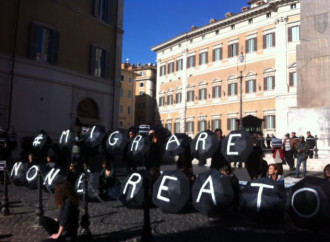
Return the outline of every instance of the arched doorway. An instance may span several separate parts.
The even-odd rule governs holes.
[[[83,130],[86,129],[91,126],[95,125],[100,124],[98,107],[95,101],[90,98],[86,98],[82,100],[81,100],[79,104],[78,103],[77,112],[76,125],[80,127],[79,128]]]

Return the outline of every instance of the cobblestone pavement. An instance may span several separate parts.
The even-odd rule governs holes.
[[[329,241],[330,233],[325,230],[319,231],[310,231],[298,229],[285,219],[279,223],[271,224],[259,223],[240,214],[233,214],[222,217],[218,219],[209,219],[193,209],[190,203],[181,214],[166,214],[154,207],[150,209],[150,219],[153,241],[209,241],[299,241]],[[141,236],[143,231],[144,217],[143,209],[129,209],[122,205],[121,201],[109,201],[101,202],[89,202],[90,228],[92,235],[90,239],[84,239],[80,231],[78,241],[141,241]],[[9,193],[8,191],[10,215],[6,216],[0,215],[0,241],[38,241],[49,236],[42,228],[36,226],[36,207],[38,203],[38,190],[30,190],[25,187],[19,187],[9,184]],[[53,195],[43,192],[43,203],[45,216],[55,217],[55,210],[53,204]],[[240,180],[247,180],[247,174],[245,168],[234,170]],[[209,167],[194,165],[194,172],[197,174],[209,168]],[[164,170],[174,169],[175,165],[168,165],[161,168]],[[0,197],[3,198],[3,185],[0,185]],[[124,177],[124,169],[118,171],[120,177]],[[320,173],[309,173],[318,177]],[[286,175],[291,175],[287,170]]]

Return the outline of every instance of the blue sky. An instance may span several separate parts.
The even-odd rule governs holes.
[[[143,64],[150,63],[156,63],[156,54],[149,49],[154,46],[164,42],[172,38],[189,31],[192,25],[199,27],[208,24],[210,19],[214,18],[218,20],[224,18],[226,12],[231,12],[236,13],[240,12],[243,6],[248,6],[248,0],[124,0],[124,28],[123,45],[122,60],[124,63],[128,57],[131,63],[135,64],[139,63]]]

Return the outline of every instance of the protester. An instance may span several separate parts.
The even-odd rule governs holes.
[[[284,160],[284,153],[282,149],[282,140],[280,139],[273,138],[272,141],[272,148],[271,150],[273,154],[274,162],[276,164],[280,167],[282,168],[282,164]]]
[[[267,134],[266,137],[266,145],[267,149],[270,149],[271,148],[270,144],[271,142],[271,138],[269,134]]]
[[[29,168],[33,166],[34,165],[36,165],[36,161],[35,161],[33,153],[29,153],[28,156],[28,161],[29,165],[28,166]]]
[[[77,230],[79,226],[79,198],[74,189],[72,185],[67,181],[62,181],[55,186],[54,199],[55,207],[59,209],[58,217],[55,220],[49,217],[44,216],[40,218],[40,223],[44,228],[51,236],[47,239],[42,241],[51,241],[55,240],[60,241],[76,241],[77,234]]]
[[[309,152],[309,146],[305,140],[304,136],[300,136],[299,138],[300,142],[298,143],[297,150],[297,158],[296,174],[296,178],[299,178],[300,169],[300,165],[303,164],[303,167],[302,174],[304,178],[306,175],[306,165]]]
[[[77,164],[76,162],[72,162],[69,164],[69,168],[66,179],[68,181],[69,181],[74,187],[77,179],[78,179],[79,175],[79,173],[77,169]]]
[[[193,184],[196,178],[197,177],[193,174],[193,170],[192,163],[193,158],[191,154],[190,145],[188,145],[184,151],[179,154],[179,157],[177,161],[177,168],[183,172],[189,179],[191,183],[191,185]]]
[[[286,162],[289,166],[290,171],[291,170],[295,170],[294,163],[293,152],[295,148],[296,144],[296,142],[292,137],[291,139],[289,134],[288,132],[285,136],[285,137],[282,144],[282,148],[284,152],[284,157]]]
[[[307,131],[307,134],[306,141],[308,144],[310,149],[309,152],[309,158],[313,158],[314,152],[315,142],[316,144],[314,136],[312,136],[310,131]]]
[[[224,138],[224,136],[222,134],[222,130],[220,129],[216,129],[214,132],[216,133],[218,141],[218,144],[217,149],[213,154],[211,158],[211,162],[210,169],[215,169],[219,170],[222,166],[226,165],[227,163],[226,159],[224,157],[221,152],[221,147],[222,141]]]
[[[297,146],[299,142],[299,138],[297,137],[295,132],[291,132],[291,137],[295,142],[296,145],[295,146],[293,149],[293,158],[297,158]]]
[[[116,177],[116,173],[114,169],[112,169],[111,164],[112,163],[108,161],[104,161],[102,164],[102,169],[100,173],[99,184],[100,197],[103,199],[106,199],[111,198],[109,195],[109,189],[117,183]]]
[[[128,154],[129,154],[129,149],[130,145],[133,141],[137,134],[137,132],[135,128],[130,128],[128,136],[129,136],[129,140],[126,145],[124,149],[123,157],[125,162],[126,162],[126,168],[127,174],[131,173],[133,171],[134,173],[137,169],[136,164],[136,162],[131,159]]]
[[[162,160],[162,145],[158,136],[155,132],[152,136],[151,134],[151,143],[149,151],[147,154],[146,164],[146,168],[148,172],[149,172],[151,168],[158,169],[160,169],[160,165]]]
[[[324,178],[330,182],[330,164],[328,164],[324,167],[323,174],[324,174]]]
[[[256,180],[261,172],[260,169],[262,166],[264,154],[262,148],[259,146],[257,146],[257,137],[255,134],[253,137],[253,150],[251,154],[249,156],[246,161],[246,167],[251,180]]]
[[[229,165],[225,165],[221,167],[221,174],[226,175],[224,176],[229,176],[231,180],[232,188],[233,186],[234,195],[233,208],[236,209],[238,205],[239,201],[239,196],[240,190],[239,181],[237,177],[232,172],[232,170],[230,166]]]
[[[283,168],[282,170],[280,166],[277,165],[279,164],[270,164],[268,167],[268,177],[274,181],[278,182],[284,185],[283,172]]]

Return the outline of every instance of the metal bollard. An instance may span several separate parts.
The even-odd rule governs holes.
[[[7,180],[8,170],[6,164],[4,167],[4,194],[3,199],[1,205],[2,206],[1,213],[5,216],[10,215],[8,199],[8,187]]]
[[[40,167],[38,167],[38,172],[37,177],[38,181],[38,203],[37,208],[35,213],[37,217],[36,219],[37,225],[41,225],[40,222],[41,218],[44,214],[42,199],[42,176]]]
[[[81,228],[81,233],[85,240],[91,237],[91,232],[89,228],[90,224],[88,210],[88,176],[85,171],[83,178],[82,179],[84,183],[84,188],[85,190],[83,196],[83,214],[81,220],[81,224],[82,230]]]
[[[150,182],[148,178],[144,178],[143,180],[144,194],[144,201],[143,205],[144,215],[144,223],[143,228],[142,237],[141,241],[145,242],[149,242],[152,241],[153,237],[152,237],[150,221],[150,198],[149,194]]]

